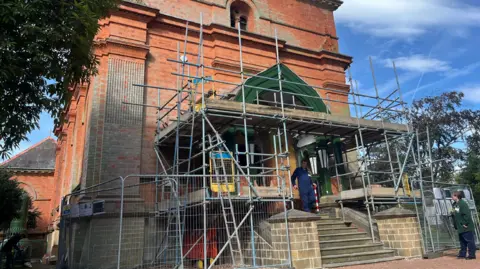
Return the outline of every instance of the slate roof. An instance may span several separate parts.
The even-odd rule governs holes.
[[[0,167],[9,169],[14,170],[22,170],[43,171],[54,170],[55,168],[56,142],[53,138],[49,137],[23,151],[14,156],[8,160],[0,164]]]

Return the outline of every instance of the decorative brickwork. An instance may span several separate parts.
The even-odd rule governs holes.
[[[397,255],[408,258],[418,257],[422,256],[422,242],[419,228],[420,226],[414,212],[401,208],[397,207],[379,213],[374,216],[376,217],[381,240],[385,245],[387,247],[395,249],[397,251]]]

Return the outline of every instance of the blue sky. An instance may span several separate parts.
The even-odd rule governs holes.
[[[354,62],[351,69],[354,80],[358,81],[360,91],[371,95],[375,95],[368,57],[372,57],[380,95],[385,96],[396,88],[395,78],[390,60],[395,60],[405,101],[410,103],[413,97],[418,98],[447,91],[455,90],[464,92],[466,96],[465,107],[480,109],[480,54],[478,50],[480,43],[480,5],[477,0],[344,0],[344,4],[335,14],[340,46],[340,52],[354,57]],[[12,153],[16,154],[52,134],[53,120],[44,112],[40,118],[40,129],[34,131],[28,135],[29,141],[23,141],[18,149]]]
[[[385,95],[396,89],[395,78],[391,62],[395,61],[405,102],[411,103],[413,98],[417,99],[429,95],[437,95],[445,91],[457,90],[465,93],[465,107],[480,108],[480,54],[478,48],[480,41],[480,3],[476,0],[344,0],[344,3],[335,14],[338,35],[340,39],[340,52],[354,57],[352,68],[353,79],[358,80],[360,91],[371,95],[375,94],[368,58],[372,57],[378,87],[381,95]]]

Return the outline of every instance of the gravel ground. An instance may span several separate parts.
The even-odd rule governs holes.
[[[480,269],[480,260],[459,260],[454,256],[445,256],[440,258],[432,259],[425,259],[403,260],[384,263],[371,264],[355,266],[347,267],[342,267],[342,269],[407,269],[460,269]]]

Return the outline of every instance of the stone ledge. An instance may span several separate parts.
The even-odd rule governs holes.
[[[396,208],[391,208],[387,210],[381,212],[374,215],[375,219],[379,220],[397,218],[404,218],[415,217],[417,216],[415,212],[399,207],[394,207]]]
[[[310,222],[317,221],[323,219],[319,216],[314,214],[293,209],[286,212],[287,216],[288,222]],[[278,214],[277,214],[268,219],[268,222],[273,223],[281,223],[285,221],[285,213],[283,212]]]

